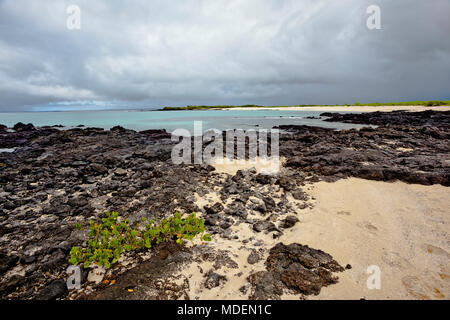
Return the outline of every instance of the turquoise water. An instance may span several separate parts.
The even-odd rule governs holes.
[[[317,117],[328,110],[318,111],[262,110],[229,110],[169,111],[143,111],[133,110],[111,111],[78,111],[56,112],[31,112],[9,113],[0,113],[0,123],[12,127],[16,122],[32,123],[36,126],[62,125],[66,127],[74,127],[80,125],[88,127],[98,127],[108,129],[114,126],[119,125],[129,129],[137,130],[156,129],[165,129],[170,132],[178,128],[186,129],[193,132],[194,121],[202,121],[203,131],[214,128],[219,130],[234,129],[264,128],[269,129],[277,125],[291,124],[317,126],[341,129],[361,127],[353,124],[327,123],[321,120],[304,118],[311,116]]]

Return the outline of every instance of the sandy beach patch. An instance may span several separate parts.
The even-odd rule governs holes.
[[[312,111],[335,112],[372,112],[381,111],[385,112],[398,111],[398,110],[415,112],[428,110],[443,111],[450,111],[450,106],[434,106],[436,107],[419,106],[413,105],[415,106],[322,106],[300,107],[278,107],[270,108],[256,107],[225,109],[221,110],[265,110],[263,109],[272,110],[282,110],[305,111]]]
[[[311,246],[328,252],[341,264],[349,264],[353,267],[339,275],[339,283],[322,289],[317,299],[448,299],[450,294],[450,235],[449,230],[450,220],[449,211],[450,205],[449,188],[439,185],[427,186],[406,184],[401,182],[389,183],[352,178],[332,183],[318,182],[309,193],[317,199],[316,206],[281,240],[288,242],[293,241]],[[381,271],[381,289],[368,289],[366,283],[369,276],[366,271],[370,265],[377,265]]]
[[[269,174],[270,175],[278,173],[281,169],[282,165],[285,160],[282,158],[266,159],[258,157],[252,160],[243,160],[231,159],[233,160],[227,158],[219,159],[212,163],[212,165],[218,173],[225,173],[231,175],[235,175],[238,170],[247,170],[251,168],[255,168],[257,173]]]
[[[279,239],[275,239],[269,234],[253,232],[250,225],[242,223],[231,228],[236,238],[224,239],[220,237],[214,237],[211,243],[205,245],[215,252],[222,250],[232,258],[233,264],[218,268],[208,261],[193,262],[179,272],[189,280],[189,296],[193,299],[248,299],[248,293],[242,290],[248,283],[246,279],[249,274],[266,269],[264,264],[268,254],[267,250],[280,242],[285,244],[298,243],[322,250],[332,255],[343,267],[350,263],[351,269],[338,274],[340,280],[337,284],[322,288],[319,295],[305,297],[309,299],[448,299],[450,292],[450,242],[448,209],[450,204],[447,187],[436,185],[430,186],[412,185],[401,182],[390,183],[351,178],[332,183],[318,182],[303,189],[313,198],[315,206],[310,210],[298,210],[297,215],[300,221],[292,228],[285,230]],[[381,289],[368,289],[367,284],[369,266],[376,266],[381,272]],[[228,279],[222,284],[210,289],[204,287],[208,272],[213,272]],[[258,263],[249,264],[248,259],[251,252],[264,247]],[[287,292],[280,298],[285,299],[296,299],[305,298],[300,295]],[[215,202],[219,198],[214,197],[204,202],[197,198],[202,204]],[[254,240],[243,243],[246,238]]]

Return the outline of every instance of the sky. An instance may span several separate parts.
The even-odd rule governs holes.
[[[0,0],[0,111],[36,110],[40,108],[68,109],[111,108],[157,108],[165,106],[245,104],[277,105],[328,104],[425,100],[450,100],[450,0],[285,0],[150,0],[94,0]],[[380,6],[380,29],[369,29],[367,7],[374,4]],[[71,4],[80,7],[80,29],[69,29],[66,22],[74,16],[66,10]]]

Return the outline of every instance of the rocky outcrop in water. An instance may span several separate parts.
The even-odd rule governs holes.
[[[349,113],[333,113],[327,112],[320,115],[322,117],[328,117],[324,121],[373,125],[382,126],[429,126],[443,128],[448,131],[450,127],[450,111],[442,111],[424,110],[426,111],[414,112],[397,111],[387,112],[381,112],[359,113],[355,114]]]
[[[323,114],[331,117],[326,121],[343,121],[362,124],[377,124],[378,128],[366,127],[359,130],[354,129],[338,131],[327,129],[302,126],[279,126],[285,131],[290,132],[281,136],[280,149],[280,154],[287,159],[286,166],[296,168],[306,172],[313,172],[328,180],[333,180],[352,176],[371,180],[390,181],[398,180],[406,182],[428,185],[435,184],[450,185],[450,165],[449,161],[450,147],[448,142],[450,137],[450,112],[424,111],[426,112],[410,112],[347,114]]]

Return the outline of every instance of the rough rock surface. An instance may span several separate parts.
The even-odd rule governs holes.
[[[96,128],[61,130],[50,128],[35,128],[28,131],[8,131],[0,135],[2,142],[7,141],[7,146],[18,148],[12,153],[0,153],[0,226],[0,250],[5,251],[0,257],[0,297],[32,299],[39,297],[63,298],[67,292],[60,290],[52,290],[58,297],[41,292],[55,281],[65,279],[70,249],[76,245],[87,245],[87,232],[74,228],[76,222],[86,226],[89,220],[99,221],[107,210],[117,211],[132,222],[140,221],[142,217],[158,219],[172,215],[176,210],[185,213],[203,211],[209,233],[217,237],[234,238],[230,226],[241,223],[260,226],[262,232],[276,232],[277,217],[294,213],[298,209],[282,199],[284,195],[274,196],[272,191],[282,189],[276,177],[258,183],[256,171],[239,172],[234,176],[217,174],[209,165],[173,165],[170,160],[173,143],[165,130],[150,130],[139,132],[116,127],[108,131]],[[202,197],[215,188],[223,201],[234,199],[226,208],[219,202],[210,207],[200,208],[195,204],[196,194]],[[290,178],[289,189],[301,185],[305,174],[291,172],[286,175]]]
[[[314,173],[327,180],[334,180],[351,176],[372,180],[389,181],[398,180],[406,182],[427,185],[435,184],[450,185],[450,165],[449,161],[450,147],[449,141],[450,135],[450,112],[426,111],[422,112],[382,112],[355,114],[343,114],[326,113],[321,115],[330,117],[325,121],[342,121],[361,124],[378,125],[378,128],[368,127],[339,131],[328,129],[303,126],[279,126],[288,133],[280,138],[280,154],[287,159],[286,166],[299,169],[306,172]]]
[[[383,126],[427,126],[440,127],[448,129],[450,125],[450,111],[439,111],[427,110],[419,112],[407,112],[399,110],[400,111],[384,112],[358,113],[359,114],[345,113],[322,113],[321,116],[328,117],[325,121],[364,124]]]
[[[279,243],[270,250],[266,263],[267,271],[261,271],[250,275],[248,279],[252,286],[252,293],[249,298],[252,299],[279,299],[281,295],[289,290],[305,295],[318,294],[322,287],[337,283],[338,279],[332,272],[341,272],[345,269],[337,263],[330,255],[320,250],[315,249],[295,243],[288,245]]]
[[[188,299],[187,290],[189,287],[189,282],[182,276],[174,277],[173,275],[180,267],[184,263],[190,261],[191,257],[191,251],[174,243],[162,243],[154,249],[153,257],[150,260],[142,262],[137,266],[122,273],[118,270],[112,273],[107,282],[103,282],[98,291],[85,295],[80,295],[77,299],[102,300],[149,300]],[[114,285],[110,284],[114,281]]]

